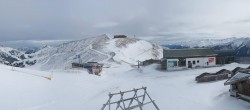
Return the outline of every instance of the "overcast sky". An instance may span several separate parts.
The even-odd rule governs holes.
[[[76,39],[108,33],[109,34],[124,34],[152,38],[180,39],[187,38],[196,38],[219,37],[221,38],[234,36],[239,37],[244,36],[242,37],[250,36],[250,0],[0,0],[0,41],[19,40],[49,40]]]

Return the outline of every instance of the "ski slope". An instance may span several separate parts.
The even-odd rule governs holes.
[[[241,100],[229,96],[229,91],[228,93],[229,86],[224,86],[223,84],[226,80],[215,82],[198,84],[194,81],[194,77],[204,72],[214,72],[223,68],[231,70],[238,66],[243,67],[248,67],[249,65],[238,64],[234,63],[221,67],[198,69],[193,69],[184,71],[166,72],[156,70],[158,65],[154,65],[143,67],[141,72],[125,64],[119,65],[112,65],[111,68],[105,68],[101,76],[90,75],[85,70],[71,70],[63,71],[61,70],[53,71],[53,76],[52,81],[38,76],[51,76],[52,71],[42,71],[20,68],[14,68],[7,66],[0,64],[0,98],[1,96],[0,105],[0,110],[100,110],[103,104],[107,101],[109,92],[116,92],[138,88],[144,86],[148,87],[148,92],[153,99],[154,99],[161,110],[250,110],[250,104]],[[152,110],[150,106],[146,106],[143,110]]]

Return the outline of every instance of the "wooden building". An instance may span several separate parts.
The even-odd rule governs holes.
[[[217,54],[216,59],[216,64],[229,64],[233,62],[235,62],[235,51],[233,50],[216,50],[215,53]]]
[[[224,85],[230,85],[230,95],[236,97],[240,98],[244,100],[250,101],[250,73],[248,72],[239,72],[237,73],[225,82]]]
[[[78,63],[72,63],[72,68],[83,68],[87,69],[87,71],[91,74],[99,75],[99,74],[102,70],[103,66],[104,65],[96,62],[88,62],[86,63],[80,63],[82,64]]]
[[[206,73],[208,72],[203,73],[195,78],[195,79],[198,83],[201,82],[208,82],[221,80],[226,79],[228,79],[229,76],[231,76],[232,72],[228,70],[224,69],[221,70],[215,73]]]
[[[196,48],[192,49],[163,49],[163,57],[162,61],[161,66],[163,70],[179,70],[187,68],[207,67],[211,66],[215,66],[216,64],[216,55],[214,51],[210,49],[202,48]]]

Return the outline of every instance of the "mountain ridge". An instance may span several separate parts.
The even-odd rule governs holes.
[[[60,69],[70,67],[73,62],[88,62],[115,63],[122,63],[126,62],[130,64],[137,64],[137,60],[143,61],[149,59],[158,59],[162,58],[162,47],[159,45],[151,43],[147,41],[142,40],[130,37],[124,38],[113,38],[113,36],[104,34],[100,36],[73,41],[67,42],[55,47],[48,46],[41,49],[32,55],[33,57],[32,59],[37,61],[35,67],[36,67],[42,70],[53,69]],[[80,58],[76,57],[80,55]]]

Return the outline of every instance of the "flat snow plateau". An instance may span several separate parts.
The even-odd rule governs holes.
[[[125,64],[121,65],[114,65],[109,68],[105,68],[101,76],[90,75],[86,71],[80,70],[54,71],[52,81],[39,76],[50,76],[52,71],[40,71],[28,69],[16,68],[12,69],[11,67],[0,64],[0,110],[100,110],[102,106],[108,99],[108,92],[116,92],[138,88],[144,86],[148,86],[148,92],[155,101],[161,110],[250,110],[250,104],[246,102],[229,96],[229,86],[224,86],[223,84],[226,80],[215,82],[198,84],[194,81],[194,77],[204,72],[215,72],[223,68],[231,70],[238,66],[243,67],[247,67],[250,65],[245,65],[233,63],[222,67],[207,68],[170,72],[157,71],[156,69],[157,65],[153,65],[142,68],[141,72]],[[153,110],[149,105],[144,108],[144,110]]]

